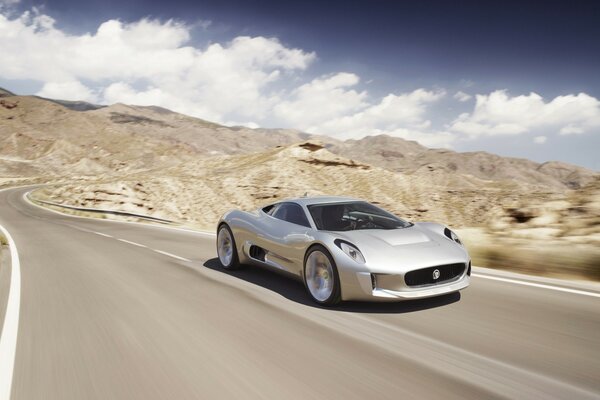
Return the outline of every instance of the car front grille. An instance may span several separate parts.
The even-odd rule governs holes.
[[[407,286],[413,286],[434,285],[447,282],[453,280],[462,275],[465,270],[466,265],[463,263],[456,263],[454,264],[450,264],[437,266],[411,271],[405,274],[405,282]],[[438,274],[434,272],[439,270],[439,277],[435,278]]]

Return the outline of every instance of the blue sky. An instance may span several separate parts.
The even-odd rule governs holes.
[[[370,134],[385,133],[419,141],[425,145],[465,151],[482,150],[541,161],[560,160],[600,169],[600,101],[600,3],[589,1],[550,2],[546,1],[459,2],[437,1],[406,2],[394,1],[189,1],[152,2],[132,1],[55,1],[1,0],[0,50],[12,67],[0,67],[0,85],[18,92],[109,103],[116,101],[140,104],[156,104],[217,122],[253,126],[290,127],[341,138],[357,138]]]

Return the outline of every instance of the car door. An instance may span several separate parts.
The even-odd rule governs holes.
[[[269,261],[276,264],[286,271],[298,275],[302,274],[305,249],[310,239],[310,235],[311,227],[304,209],[296,203],[290,202],[280,204],[271,216],[274,220],[273,227],[265,238],[268,242],[267,247],[269,251],[267,257]]]

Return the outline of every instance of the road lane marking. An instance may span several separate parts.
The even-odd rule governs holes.
[[[20,306],[21,276],[20,271],[20,265],[17,248],[14,241],[7,230],[0,225],[0,230],[6,238],[9,244],[11,261],[11,275],[8,300],[2,331],[0,338],[0,399],[10,399],[18,333]]]
[[[92,233],[102,236],[110,238],[113,238],[113,236],[103,233],[95,231],[92,232]]]
[[[519,280],[479,274],[477,273],[472,273],[472,276],[480,278],[522,285],[552,290],[570,293],[575,294],[584,295],[592,297],[596,297],[600,298],[600,293],[593,292],[576,289],[564,288],[565,287],[554,286]]]
[[[192,261],[186,258],[182,257],[181,257],[177,255],[163,251],[154,249],[151,249],[154,251],[160,254],[174,258],[183,261],[190,262]]]
[[[116,240],[129,244],[139,247],[146,248],[148,247],[145,245],[130,241],[129,241],[125,239],[117,238]]]

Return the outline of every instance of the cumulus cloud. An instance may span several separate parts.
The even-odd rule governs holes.
[[[547,137],[545,136],[537,136],[532,140],[537,144],[542,144],[546,143],[547,139]]]
[[[565,126],[560,129],[559,134],[563,135],[580,134],[585,133],[585,131],[583,127],[572,124],[568,124],[570,125]]]
[[[397,95],[388,93],[379,103],[365,105],[358,111],[354,113],[346,113],[311,126],[307,127],[308,132],[314,131],[349,138],[356,138],[379,133],[392,132],[409,129],[413,131],[424,130],[430,127],[431,121],[425,118],[426,112],[429,105],[444,97],[445,91],[430,91],[422,89],[418,89],[411,92]]]
[[[473,97],[465,92],[459,91],[454,94],[453,98],[461,102],[465,102],[471,99]]]
[[[277,96],[269,92],[268,85],[291,71],[304,70],[315,58],[315,54],[284,46],[277,39],[260,37],[238,37],[225,44],[215,43],[202,50],[189,45],[191,27],[180,22],[143,19],[133,23],[110,20],[101,24],[95,32],[77,36],[68,34],[55,27],[55,21],[48,16],[31,10],[12,20],[0,14],[0,53],[4,56],[0,67],[0,75],[7,79],[33,79],[45,83],[40,94],[58,97],[80,94],[86,98],[107,102],[119,101],[161,105],[194,115],[221,120],[229,113],[252,117],[262,113],[277,101]],[[95,98],[91,89],[86,91],[81,81],[92,82],[95,86]],[[65,89],[65,94],[61,95],[59,88]]]
[[[309,130],[320,130],[322,124],[344,115],[350,114],[367,106],[366,99],[367,95],[366,91],[358,92],[351,88],[359,83],[359,77],[351,73],[339,73],[337,74],[318,78],[293,90],[288,100],[282,101],[274,107],[274,115],[283,122],[300,129]]]
[[[274,112],[281,122],[310,133],[325,134],[343,139],[364,137],[369,135],[386,134],[412,140],[416,140],[425,145],[448,147],[456,136],[448,132],[430,132],[431,121],[426,118],[428,107],[445,96],[444,90],[432,91],[419,89],[403,94],[388,94],[378,102],[371,102],[366,91],[358,91],[353,88],[359,83],[359,77],[349,73],[340,73],[335,75],[318,78],[296,89],[289,98],[276,106]]]
[[[89,88],[78,81],[68,81],[66,82],[49,82],[44,84],[41,90],[37,93],[39,96],[56,99],[68,100],[72,100],[76,101],[79,100],[91,102],[96,102],[98,99],[97,95]]]
[[[77,35],[70,34],[58,28],[52,17],[33,9],[18,16],[0,11],[0,75],[6,80],[35,80],[42,86],[37,94],[45,97],[96,102],[107,104],[118,103],[161,106],[183,113],[230,125],[289,127],[340,138],[359,138],[369,135],[386,134],[416,141],[428,146],[449,147],[457,140],[492,135],[522,134],[541,129],[553,129],[561,135],[583,134],[600,127],[600,101],[586,94],[559,96],[549,101],[534,93],[514,97],[503,91],[477,95],[473,110],[451,119],[449,125],[433,118],[432,109],[446,98],[446,91],[421,88],[403,93],[392,92],[376,98],[367,91],[359,76],[351,72],[335,72],[307,79],[307,71],[317,58],[314,52],[287,46],[275,38],[240,36],[227,42],[198,47],[191,42],[192,29],[208,29],[209,24],[198,23],[190,25],[174,20],[144,19],[130,23],[114,20],[105,21],[93,32]],[[470,94],[460,91],[451,97],[465,103],[472,98]],[[0,4],[14,4],[16,0],[0,0]],[[463,82],[463,87],[472,86]]]
[[[450,130],[473,137],[488,135],[513,135],[525,133],[540,129],[550,129],[561,134],[577,134],[600,128],[600,100],[583,93],[558,96],[549,101],[545,101],[540,95],[533,93],[511,97],[506,90],[499,90],[486,95],[477,95],[474,110],[470,113],[463,113],[451,123]]]
[[[15,18],[0,14],[0,52],[3,56],[0,73],[5,79],[27,79],[42,82],[42,88],[37,94],[47,97],[98,102],[109,104],[119,102],[131,104],[163,106],[180,112],[223,123],[237,124],[255,127],[264,125],[289,127],[346,138],[384,133],[420,141],[425,144],[448,145],[455,137],[451,133],[432,130],[427,115],[428,107],[443,97],[445,92],[418,89],[408,93],[390,94],[373,100],[365,90],[360,89],[360,77],[351,72],[337,72],[320,76],[308,81],[302,79],[302,74],[316,59],[315,53],[285,46],[275,38],[240,36],[226,43],[214,43],[199,49],[190,42],[192,26],[173,20],[164,21],[145,19],[132,23],[110,20],[100,24],[95,32],[73,35],[57,28],[54,19],[34,9]]]

